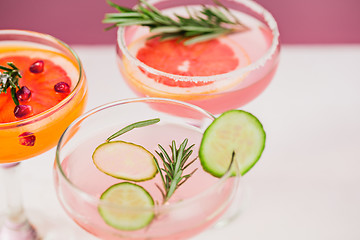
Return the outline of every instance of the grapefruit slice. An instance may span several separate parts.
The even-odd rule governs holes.
[[[165,72],[177,75],[190,76],[210,76],[229,72],[235,69],[239,63],[239,59],[236,58],[233,50],[227,45],[216,39],[194,44],[188,46],[183,44],[183,42],[176,39],[162,41],[158,38],[152,38],[154,39],[147,40],[144,47],[143,47],[137,52],[136,57],[145,64],[155,69]],[[155,78],[155,80],[166,85],[171,86],[186,87],[199,86],[209,84],[209,82],[193,82],[175,81],[172,79],[164,77]],[[148,75],[152,78],[154,76]]]
[[[189,45],[184,45],[182,41],[175,39],[161,41],[159,38],[147,39],[148,35],[135,41],[129,45],[129,52],[139,60],[150,67],[163,72],[176,75],[194,77],[201,77],[212,76],[227,73],[250,64],[250,60],[246,52],[234,41],[226,36],[218,39],[214,39]],[[219,81],[205,80],[207,81],[192,81],[176,79],[151,73],[142,68],[138,68],[125,57],[123,59],[125,74],[129,82],[146,95],[155,96],[179,97],[184,94],[203,94],[221,91],[228,89],[241,82],[244,76],[239,76]]]
[[[24,99],[20,99],[19,104],[30,106],[31,112],[30,112],[24,116],[16,117],[14,113],[15,104],[12,99],[10,91],[0,94],[0,123],[5,123],[12,122],[33,116],[49,109],[57,104],[70,94],[67,92],[56,91],[55,85],[59,83],[69,86],[72,90],[77,80],[78,71],[71,61],[64,56],[55,52],[44,50],[20,50],[14,49],[14,51],[0,52],[0,65],[6,66],[9,61],[19,68],[22,76],[19,80],[19,86],[24,86],[31,91],[31,97]],[[43,69],[37,70],[32,69],[37,62],[43,62]]]
[[[154,206],[154,201],[150,194],[141,186],[128,182],[123,182],[110,186],[99,198],[111,204],[101,204],[98,209],[101,216],[107,224],[117,229],[127,231],[134,231],[146,227],[153,219],[155,215],[151,209],[144,209],[148,207],[150,208]]]

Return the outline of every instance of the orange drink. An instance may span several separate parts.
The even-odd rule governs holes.
[[[86,101],[86,87],[85,76],[83,70],[76,59],[65,53],[60,52],[56,49],[46,48],[32,44],[28,44],[24,42],[8,42],[0,45],[0,65],[5,66],[10,61],[18,67],[22,76],[19,80],[19,85],[24,88],[17,91],[17,96],[20,106],[28,106],[23,108],[18,108],[17,117],[14,111],[16,106],[9,91],[0,94],[0,163],[17,162],[37,155],[48,150],[54,146],[65,129],[72,121],[83,112]],[[30,111],[23,116],[22,111]],[[65,90],[55,89],[62,86]]]
[[[0,30],[0,165],[3,175],[7,179],[1,183],[5,190],[5,196],[7,205],[5,221],[0,230],[0,240],[33,240],[38,239],[38,234],[28,221],[23,209],[20,191],[20,185],[15,173],[19,162],[38,155],[54,147],[61,135],[68,125],[84,111],[87,97],[87,85],[85,75],[80,61],[75,52],[67,45],[54,37],[44,34],[29,31],[15,30]]]

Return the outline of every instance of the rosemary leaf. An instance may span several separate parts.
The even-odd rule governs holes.
[[[210,33],[202,35],[197,36],[185,41],[184,44],[186,45],[190,45],[196,43],[205,41],[216,38],[224,34],[223,32],[218,32],[220,33]]]
[[[156,158],[154,156],[153,160],[154,159],[156,167],[158,171],[159,172],[163,183],[165,182],[165,180],[162,172],[158,162]]]
[[[123,128],[109,137],[108,137],[106,141],[108,142],[113,139],[135,128],[138,128],[154,124],[160,121],[159,117],[154,119],[151,119],[137,122],[129,125]]]
[[[135,24],[138,25],[145,24],[149,24],[154,23],[150,20],[135,20],[137,21],[132,21],[120,22],[117,24],[115,25],[120,26],[130,26]]]
[[[109,0],[107,0],[108,6],[109,4],[112,8],[113,7],[120,12],[133,12],[133,11],[132,9],[120,6],[114,3]]]
[[[208,27],[209,28],[204,27],[194,26],[182,26],[181,29],[185,31],[195,32],[195,31],[199,33],[200,32],[210,32],[221,29],[222,28],[216,29],[212,28]]]
[[[7,71],[12,71],[14,70],[3,66],[0,66],[0,69]],[[8,64],[9,64],[9,63],[8,62]]]
[[[177,27],[173,26],[161,26],[159,27],[155,27],[151,29],[151,32],[154,33],[171,33],[178,32],[182,31],[182,28]]]
[[[139,13],[135,12],[124,12],[120,13],[108,13],[105,15],[105,19],[110,18],[124,18],[141,17],[143,16]]]
[[[16,88],[11,88],[11,95],[13,100],[15,104],[15,105],[19,105],[19,102],[16,96]]]

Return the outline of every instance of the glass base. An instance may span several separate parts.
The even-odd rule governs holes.
[[[3,226],[0,229],[0,240],[37,240],[41,239],[38,236],[36,231],[34,227],[30,225],[28,221],[26,221],[20,224],[18,223],[5,222]]]
[[[246,209],[248,207],[246,207],[248,200],[249,196],[248,187],[244,182],[244,178],[242,178],[239,184],[240,185],[234,196],[232,203],[230,206],[226,211],[223,216],[219,217],[221,218],[213,225],[213,229],[222,228],[230,224],[241,216]]]

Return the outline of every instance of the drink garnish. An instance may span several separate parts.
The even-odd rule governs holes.
[[[133,129],[146,126],[157,123],[161,120],[157,118],[137,122],[129,125],[123,128],[106,139],[106,142],[98,146],[93,153],[92,158],[95,165],[99,170],[106,174],[119,179],[134,181],[136,182],[148,180],[154,178],[158,171],[155,162],[155,158],[153,154],[141,146],[133,143],[122,141],[110,141],[115,138]]]
[[[95,166],[101,171],[106,174],[119,179],[138,182],[152,179],[159,171],[164,187],[164,191],[160,186],[156,184],[162,195],[163,199],[163,205],[172,196],[176,189],[192,176],[197,169],[186,175],[183,174],[184,170],[194,162],[196,158],[188,163],[187,162],[193,151],[192,149],[194,145],[187,147],[188,139],[184,140],[181,145],[177,148],[175,141],[172,141],[171,150],[171,157],[160,144],[158,146],[161,151],[155,151],[161,159],[163,164],[163,168],[161,168],[157,159],[147,150],[143,147],[133,143],[122,141],[111,141],[115,138],[133,129],[151,125],[160,121],[159,117],[130,124],[109,137],[104,143],[99,145],[95,150],[92,156]],[[136,184],[128,182],[113,185],[109,188],[101,195],[101,199],[124,206],[138,207],[143,208],[149,206],[153,206],[154,202],[150,194],[142,187]],[[145,212],[139,211],[135,213],[123,211],[116,211],[105,206],[99,206],[99,213],[107,224],[121,230],[136,230],[145,227],[151,222],[155,215],[151,209]]]
[[[174,14],[174,17],[170,17],[164,14],[158,9],[145,0],[140,0],[135,9],[120,6],[108,0],[107,0],[108,4],[116,9],[120,13],[110,13],[106,14],[103,23],[111,23],[112,25],[105,30],[108,30],[117,27],[136,25],[147,26],[153,34],[150,38],[159,37],[164,40],[176,38],[185,39],[184,44],[189,45],[195,43],[209,40],[224,35],[237,32],[242,32],[248,30],[248,27],[239,21],[231,12],[231,11],[218,0],[213,0],[215,6],[207,6],[203,5],[201,11],[192,12],[187,8],[186,8],[188,15],[187,17]]]
[[[109,137],[108,137],[106,141],[108,142],[113,139],[135,128],[138,128],[154,124],[160,121],[159,117],[154,119],[152,119],[136,122],[125,127],[120,130]]]
[[[19,78],[21,78],[22,77],[18,68],[11,62],[7,62],[8,67],[0,66],[0,70],[4,70],[0,75],[0,93],[7,93],[8,88],[10,88],[12,98],[15,104],[15,105],[19,105],[19,101],[16,95],[17,88],[18,89],[20,89],[19,82]]]
[[[161,145],[158,145],[160,152],[155,151],[161,159],[164,167],[161,168],[157,159],[147,150],[143,147],[133,143],[122,141],[110,141],[115,138],[135,128],[137,128],[151,125],[159,122],[160,118],[156,118],[133,123],[125,127],[108,137],[105,143],[99,145],[95,150],[92,156],[95,166],[104,173],[113,177],[125,180],[136,181],[143,181],[151,179],[159,172],[165,189],[163,191],[160,186],[156,185],[161,191],[164,203],[171,197],[175,190],[187,180],[195,171],[183,176],[183,172],[195,159],[189,163],[185,164],[193,152],[192,148],[194,144],[187,148],[188,139],[184,140],[181,145],[177,149],[175,141],[172,141],[171,150],[171,157]]]
[[[197,159],[187,162],[193,152],[193,144],[187,147],[188,141],[187,137],[178,147],[174,139],[170,146],[171,154],[168,154],[162,146],[158,144],[160,151],[155,151],[162,161],[162,168],[154,156],[142,146],[122,141],[110,141],[122,134],[136,128],[151,125],[160,122],[158,118],[138,122],[128,125],[109,137],[106,142],[97,147],[93,154],[94,163],[100,170],[109,175],[126,180],[137,181],[143,181],[153,178],[159,171],[163,187],[155,183],[162,195],[164,205],[169,200],[176,190],[190,178],[197,169],[185,175],[183,171]],[[230,110],[223,113],[210,124],[204,132],[199,151],[199,158],[202,166],[205,171],[216,177],[220,177],[228,173],[233,176],[246,174],[259,159],[264,149],[266,135],[261,123],[253,114],[240,110]],[[149,192],[143,187],[127,181],[111,186],[99,197],[107,202],[100,205],[98,209],[101,216],[107,224],[120,230],[129,231],[141,229],[147,226],[157,217],[157,213],[152,209],[155,203]],[[116,204],[124,207],[119,209],[110,204]],[[234,161],[238,167],[233,168]],[[128,156],[130,156],[127,160],[122,160]]]
[[[132,231],[147,227],[156,215],[152,209],[154,205],[154,201],[150,194],[142,187],[136,184],[128,182],[122,182],[111,186],[101,195],[100,199],[105,200],[104,204],[100,203],[98,209],[99,212],[104,221],[109,225],[117,229],[125,231]],[[111,204],[115,204],[123,207],[119,208]]]
[[[172,196],[176,189],[180,186],[189,178],[190,178],[197,169],[193,170],[190,174],[183,175],[183,171],[197,159],[195,157],[190,163],[185,164],[191,155],[193,151],[191,148],[195,145],[193,144],[186,149],[187,142],[188,144],[188,139],[185,139],[177,149],[175,141],[172,141],[172,145],[170,146],[171,152],[171,157],[161,145],[158,146],[161,152],[156,151],[162,161],[164,168],[160,168],[158,161],[155,158],[156,165],[161,177],[164,187],[164,191],[157,185],[162,194],[164,204]]]
[[[19,54],[13,55],[10,53],[0,58],[0,90],[1,95],[0,98],[1,102],[6,103],[1,106],[0,122],[11,122],[25,119],[45,111],[53,107],[69,95],[72,90],[72,78],[74,80],[77,69],[66,59],[56,53],[41,50],[27,51],[22,55],[23,50],[19,50]]]
[[[259,159],[265,147],[266,134],[260,121],[255,116],[248,112],[241,110],[230,110],[225,112],[215,119],[204,132],[199,151],[199,156],[203,169],[215,177],[222,177],[227,171],[232,158],[234,158],[239,168],[241,176],[243,175],[251,169]]]

